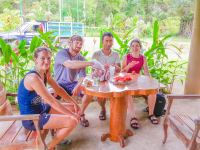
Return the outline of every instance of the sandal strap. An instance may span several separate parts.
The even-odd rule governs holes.
[[[157,119],[153,119],[150,121],[159,121]]]
[[[85,115],[86,114],[81,114],[80,117],[84,117]]]
[[[138,125],[138,123],[131,123],[131,127],[133,125]]]
[[[87,120],[81,120],[81,122],[86,123],[89,121]]]
[[[105,114],[106,116],[106,111],[101,111],[100,114],[104,116]]]
[[[155,117],[153,113],[152,115],[150,115],[147,117],[151,120],[152,117]]]
[[[134,116],[133,119],[132,117],[130,121],[137,120],[136,116],[135,118]]]

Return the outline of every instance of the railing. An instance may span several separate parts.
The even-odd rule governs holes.
[[[71,36],[75,34],[82,36],[84,35],[84,24],[82,23],[64,23],[56,22],[53,22],[49,23],[47,27],[47,31],[58,31],[54,33],[53,36],[56,35],[60,35],[61,37],[65,36],[66,37]]]

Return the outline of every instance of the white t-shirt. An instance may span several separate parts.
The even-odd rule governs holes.
[[[115,64],[120,63],[120,57],[118,53],[119,52],[113,51],[111,48],[111,52],[109,56],[105,55],[102,51],[102,50],[103,49],[99,50],[93,53],[92,58],[92,59],[96,59],[98,61],[103,65],[108,64],[108,65],[112,65]]]

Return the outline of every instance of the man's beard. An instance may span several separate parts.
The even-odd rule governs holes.
[[[72,49],[73,52],[77,54],[81,51],[80,50]]]

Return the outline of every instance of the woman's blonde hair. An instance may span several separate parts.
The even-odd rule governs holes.
[[[51,54],[52,54],[51,50],[48,48],[44,47],[40,47],[36,49],[35,48],[34,54],[34,58],[38,59],[36,58],[38,58],[38,53],[42,51],[45,51]],[[47,79],[48,77],[51,73],[51,68],[49,67],[46,72],[46,73]]]

